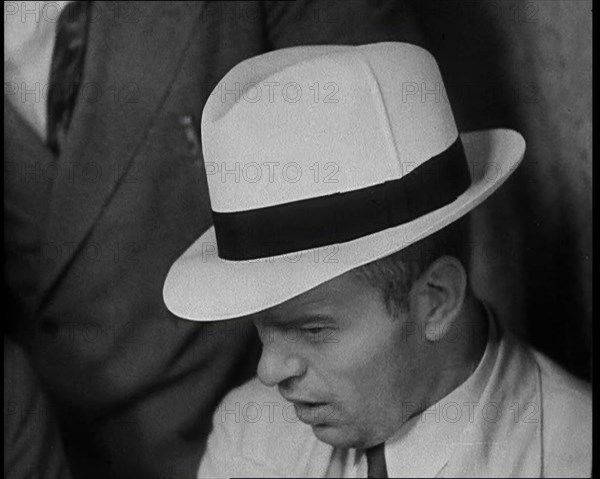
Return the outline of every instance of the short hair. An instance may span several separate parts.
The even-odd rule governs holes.
[[[443,256],[451,256],[457,258],[462,264],[467,272],[469,271],[471,251],[469,238],[470,230],[470,215],[467,214],[439,231],[395,253],[352,270],[352,272],[372,286],[380,290],[389,312],[395,317],[401,312],[408,312],[408,297],[414,283],[433,262]]]

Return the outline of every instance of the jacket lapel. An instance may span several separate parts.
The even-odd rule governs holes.
[[[457,475],[464,477],[542,477],[542,422],[540,376],[539,368],[527,348],[505,330],[495,366],[491,373],[489,383],[475,409],[474,419],[463,432],[460,440],[454,445],[450,454],[451,460],[441,474],[445,477],[453,477]]]
[[[177,74],[194,26],[205,2],[95,2],[92,11],[82,86],[79,91],[72,123],[59,159],[59,172],[53,185],[47,221],[44,227],[43,244],[52,244],[70,253],[52,260],[42,279],[42,293],[47,293],[61,273],[84,244],[87,236],[121,181],[149,130],[155,117],[168,95],[171,85]]]

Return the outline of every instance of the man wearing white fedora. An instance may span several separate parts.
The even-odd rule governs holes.
[[[221,81],[228,89],[239,84],[240,95],[210,97],[202,117],[202,139],[214,224],[174,263],[164,285],[164,302],[173,313],[193,321],[251,320],[255,323],[264,345],[257,377],[228,395],[215,413],[212,432],[197,477],[320,477],[587,476],[591,474],[591,394],[588,387],[502,329],[490,307],[476,298],[469,286],[468,212],[489,197],[516,168],[524,155],[524,139],[514,131],[502,129],[458,134],[435,59],[422,48],[402,43],[384,43],[360,46],[322,46],[290,48],[255,57],[238,64]]]

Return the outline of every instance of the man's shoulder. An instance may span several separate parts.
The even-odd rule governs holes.
[[[502,413],[496,421],[480,423],[484,435],[482,442],[496,442],[499,446],[482,461],[496,475],[507,470],[508,464],[513,468],[511,474],[518,476],[540,475],[544,477],[588,477],[591,472],[591,391],[589,385],[573,376],[552,360],[517,338],[507,331],[503,331],[498,358],[495,366],[494,383],[488,399],[499,406]]]
[[[587,404],[591,405],[591,388],[590,384],[570,373],[554,361],[538,351],[533,350],[533,355],[536,361],[539,366],[543,385],[549,391],[561,396],[566,397],[573,401],[581,402],[583,405]]]
[[[197,477],[261,477],[310,476],[316,467],[321,470],[329,456],[330,447],[318,441],[312,432],[312,428],[298,421],[293,405],[281,397],[275,388],[265,387],[255,378],[228,393],[216,409],[213,419],[213,429],[209,437],[207,449],[202,459]]]
[[[571,374],[552,360],[539,352],[533,350],[533,355],[540,371],[540,386],[543,429],[544,466],[546,474],[562,476],[588,476],[591,472],[592,416],[592,397],[591,388],[589,384]]]
[[[316,440],[310,427],[300,422],[297,418],[293,404],[281,397],[276,388],[266,387],[254,378],[229,393],[216,409],[213,420],[213,437],[226,449],[228,454],[242,458],[251,458],[253,462],[269,464],[277,469],[289,469],[288,463],[295,463],[303,454],[307,447],[311,447]],[[286,464],[279,464],[282,460]]]
[[[518,367],[525,368],[529,371],[538,370],[540,391],[544,400],[544,406],[562,405],[578,415],[591,418],[591,405],[592,399],[591,386],[583,380],[576,377],[550,358],[508,332],[506,338],[511,354],[510,362],[518,361]],[[538,375],[530,375],[531,379]]]
[[[303,425],[297,419],[293,405],[284,399],[278,392],[276,388],[264,386],[256,377],[228,393],[217,408],[215,414],[215,422],[226,424],[241,434],[262,434],[266,428],[281,432],[285,430],[295,431]]]
[[[592,394],[590,384],[576,377],[552,360],[543,354],[534,350],[533,354],[540,371],[541,392],[543,397],[546,414],[546,421],[575,421],[579,424],[591,427],[592,409]],[[561,413],[555,416],[547,413],[555,410]]]
[[[268,387],[264,385],[255,377],[228,393],[216,410],[216,416],[220,416],[224,423],[231,418],[242,429],[250,431],[267,427],[274,424],[277,429],[284,429],[295,430],[303,426],[297,418],[293,404],[283,398],[275,387]]]

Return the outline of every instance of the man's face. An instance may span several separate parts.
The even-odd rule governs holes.
[[[429,347],[425,345],[421,334],[416,332],[410,312],[396,316],[390,314],[379,290],[368,285],[352,273],[347,273],[263,313],[254,320],[264,347],[258,370],[259,379],[268,386],[278,386],[280,393],[294,404],[300,420],[311,425],[315,434],[320,440],[338,447],[368,447],[388,439],[417,408],[427,390],[432,366],[427,359]]]

